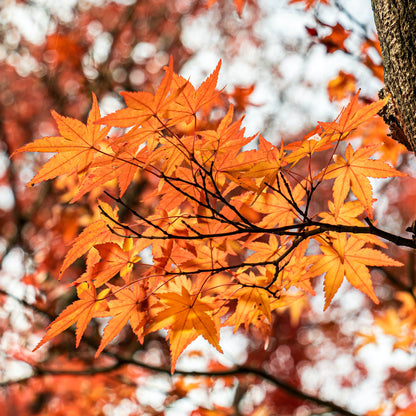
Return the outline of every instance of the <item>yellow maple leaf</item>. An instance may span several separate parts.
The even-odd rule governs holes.
[[[232,298],[238,300],[236,309],[233,315],[226,321],[226,325],[234,325],[234,332],[236,332],[243,323],[247,331],[250,324],[263,326],[265,323],[269,330],[272,321],[271,318],[271,311],[269,293],[260,287],[248,286],[242,286],[233,294]],[[244,284],[254,284],[261,285],[265,283],[264,278],[257,278],[251,270],[249,274],[243,273],[238,276],[239,281]]]
[[[189,287],[181,286],[181,293],[176,293],[172,291],[163,293],[157,295],[161,301],[165,305],[165,309],[161,311],[155,316],[154,321],[148,328],[146,332],[152,332],[164,328],[168,328],[168,336],[170,344],[171,354],[171,372],[173,373],[179,356],[188,345],[200,335],[201,335],[220,352],[222,352],[219,342],[220,335],[219,332],[220,322],[218,316],[213,315],[214,307],[207,301],[201,299],[200,294],[191,294]]]
[[[331,164],[326,171],[323,178],[328,179],[336,178],[333,187],[333,192],[335,208],[335,217],[339,215],[342,206],[351,188],[351,190],[367,211],[369,218],[373,217],[372,205],[373,201],[372,187],[368,178],[384,178],[398,176],[406,176],[405,174],[396,170],[383,161],[379,161],[370,159],[380,146],[380,144],[357,149],[355,152],[349,143],[345,153],[345,159],[339,155],[334,156],[335,163]]]
[[[326,135],[331,135],[331,132],[335,134],[334,140],[341,140],[347,138],[350,133],[364,123],[373,117],[385,106],[389,99],[389,96],[383,99],[364,106],[359,106],[358,99],[359,91],[352,99],[348,105],[342,110],[338,118],[334,122],[326,123],[320,122],[319,126],[324,130]]]
[[[117,299],[108,302],[108,316],[112,316],[112,318],[108,323],[104,330],[103,336],[98,350],[94,356],[97,357],[114,337],[119,333],[126,324],[130,321],[130,326],[138,338],[141,343],[143,342],[144,332],[147,316],[147,312],[141,308],[140,302],[145,299],[145,292],[137,281],[132,287],[126,287],[121,290],[116,291],[114,294]]]
[[[355,287],[367,295],[376,303],[379,303],[372,285],[370,272],[367,266],[402,266],[403,264],[390,258],[380,251],[369,248],[364,248],[365,241],[354,236],[347,237],[346,233],[345,234],[332,235],[321,242],[320,248],[324,254],[317,257],[317,261],[313,263],[309,271],[310,277],[325,274],[324,288],[325,292],[325,309],[329,306],[330,302],[342,283],[344,276]]]
[[[77,292],[80,299],[70,305],[48,326],[48,330],[46,334],[39,343],[34,350],[36,350],[44,344],[68,328],[75,323],[77,323],[76,334],[76,346],[77,348],[88,324],[93,317],[99,315],[102,311],[106,309],[107,305],[105,298],[109,292],[109,289],[105,289],[98,294],[98,297],[94,285],[84,282],[77,287]]]

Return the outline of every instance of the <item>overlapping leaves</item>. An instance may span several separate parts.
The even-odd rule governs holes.
[[[39,346],[77,322],[77,345],[91,318],[98,316],[110,317],[97,354],[101,352],[129,322],[139,341],[149,332],[166,329],[172,352],[172,372],[180,354],[200,334],[220,352],[220,327],[227,325],[249,329],[254,324],[266,338],[276,309],[287,307],[306,293],[314,294],[312,278],[325,275],[326,309],[344,278],[376,302],[369,266],[400,266],[381,251],[370,248],[369,244],[383,245],[362,220],[364,212],[371,221],[373,217],[373,194],[369,178],[390,178],[403,175],[384,162],[376,159],[377,145],[354,149],[348,143],[343,157],[339,143],[348,139],[355,129],[373,117],[385,105],[386,100],[367,105],[360,104],[357,95],[334,122],[320,124],[302,140],[286,146],[276,146],[260,136],[256,149],[245,150],[244,146],[257,138],[244,136],[241,121],[233,121],[233,108],[220,108],[216,86],[220,64],[199,88],[174,73],[172,59],[166,69],[165,76],[156,92],[122,92],[127,108],[101,118],[96,97],[86,125],[53,113],[61,136],[40,139],[18,150],[56,153],[39,171],[30,185],[64,174],[77,174],[79,187],[73,191],[75,201],[91,191],[111,189],[113,201],[131,214],[128,222],[120,221],[116,209],[107,202],[100,202],[101,218],[88,226],[75,240],[64,261],[62,273],[80,256],[87,255],[87,271],[77,279],[79,299],[65,309],[51,325]],[[150,178],[155,186],[149,198],[155,201],[152,212],[124,204],[121,197],[138,177]],[[331,183],[333,195],[326,212],[313,212],[314,202],[323,183]],[[327,154],[327,163],[315,172],[312,168],[315,154]],[[214,107],[223,113],[223,119],[214,123],[208,116]],[[129,127],[128,131],[118,136],[109,135],[111,127]],[[141,260],[143,250],[152,255],[152,264],[146,264]],[[117,197],[110,185],[118,180],[120,192]],[[317,255],[317,244],[323,254]]]

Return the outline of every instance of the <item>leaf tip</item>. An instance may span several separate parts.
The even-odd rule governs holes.
[[[48,337],[47,336],[47,333],[39,342],[36,346],[32,351],[33,352],[37,351],[40,347],[41,347],[49,340],[44,338]]]
[[[94,356],[95,359],[97,359],[103,350],[105,348],[103,347],[100,346],[100,347],[96,352]]]

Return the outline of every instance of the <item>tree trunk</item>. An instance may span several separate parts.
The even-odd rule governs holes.
[[[383,93],[391,93],[391,99],[383,114],[384,119],[390,127],[392,137],[405,145],[416,154],[416,0],[372,0],[372,5],[383,58],[384,75],[385,87]]]

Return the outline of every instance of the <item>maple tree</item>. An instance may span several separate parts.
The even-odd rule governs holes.
[[[12,191],[16,206],[6,211],[1,220],[4,243],[3,264],[13,254],[30,256],[29,269],[21,280],[34,296],[26,299],[15,294],[12,288],[1,289],[6,302],[18,302],[31,322],[21,345],[5,345],[8,359],[29,364],[30,375],[3,381],[7,394],[1,399],[7,409],[17,408],[21,414],[56,414],[72,405],[73,414],[121,407],[124,399],[131,407],[128,414],[161,414],[167,407],[201,389],[209,392],[224,386],[233,397],[232,404],[202,403],[193,406],[192,415],[323,413],[354,415],[350,402],[343,406],[308,385],[307,371],[323,360],[328,348],[352,355],[353,366],[338,382],[340,390],[366,379],[368,371],[358,357],[385,336],[393,338],[392,350],[411,352],[415,349],[414,281],[413,251],[416,245],[411,191],[405,196],[404,189],[414,189],[408,142],[387,136],[388,130],[379,114],[386,114],[394,97],[386,93],[379,100],[359,93],[354,75],[342,71],[327,84],[330,101],[342,101],[338,116],[284,140],[269,139],[267,134],[246,135],[242,114],[249,108],[254,86],[237,86],[230,92],[218,86],[222,62],[216,64],[198,86],[177,71],[191,55],[181,40],[180,28],[183,16],[204,16],[207,6],[225,14],[235,7],[237,19],[250,34],[250,21],[244,22],[246,8],[255,22],[259,18],[259,5],[253,1],[197,1],[175,7],[162,0],[125,6],[116,3],[75,9],[85,36],[76,37],[75,31],[55,30],[39,48],[21,43],[43,62],[43,69],[24,78],[37,105],[15,114],[3,106],[4,151],[11,157],[3,178]],[[377,79],[383,80],[382,66],[373,55],[381,52],[375,36],[363,34],[358,54],[345,43],[352,32],[339,23],[332,25],[315,16],[315,27],[306,27],[305,33],[329,55],[337,52],[353,56]],[[228,327],[235,337],[245,336],[248,352],[242,364],[225,364],[213,357],[201,372],[181,369],[181,357],[204,357],[209,351],[188,349],[201,337],[222,355],[224,351],[223,336]],[[403,374],[394,367],[384,383],[396,383],[367,415],[412,414],[416,399],[409,385],[415,370]],[[160,407],[150,405],[135,394],[135,387],[155,374],[176,374]],[[135,37],[142,36],[149,44],[162,42],[161,25],[167,38],[163,52],[133,61]],[[94,32],[104,34],[103,26],[112,36],[112,47],[100,64],[93,57]],[[389,195],[389,210],[401,213],[400,231],[378,216],[376,199]],[[119,90],[124,106],[103,116],[104,94]],[[329,1],[292,1],[302,8],[328,7]],[[348,328],[341,318],[340,313],[354,314],[359,326]],[[263,400],[253,398],[253,385],[261,388],[264,381],[275,388],[263,387]],[[352,310],[341,303],[354,295],[361,306]],[[56,95],[59,99],[51,107],[54,126],[44,107]],[[323,297],[319,294],[321,315],[311,305],[323,285]],[[373,321],[366,329],[361,315],[364,307]],[[27,87],[13,91],[27,101]],[[5,62],[10,79],[19,75]],[[83,388],[74,387],[74,379],[86,380]],[[374,179],[380,180],[382,191],[374,189]],[[356,24],[337,1],[335,6]],[[39,316],[48,318],[49,323],[36,323]],[[58,406],[48,402],[50,396],[58,399]],[[24,169],[29,160],[32,177]],[[22,392],[22,380],[27,383],[26,394]],[[43,78],[42,88],[32,89]],[[69,99],[61,90],[72,91]],[[7,316],[5,326],[13,324]]]

